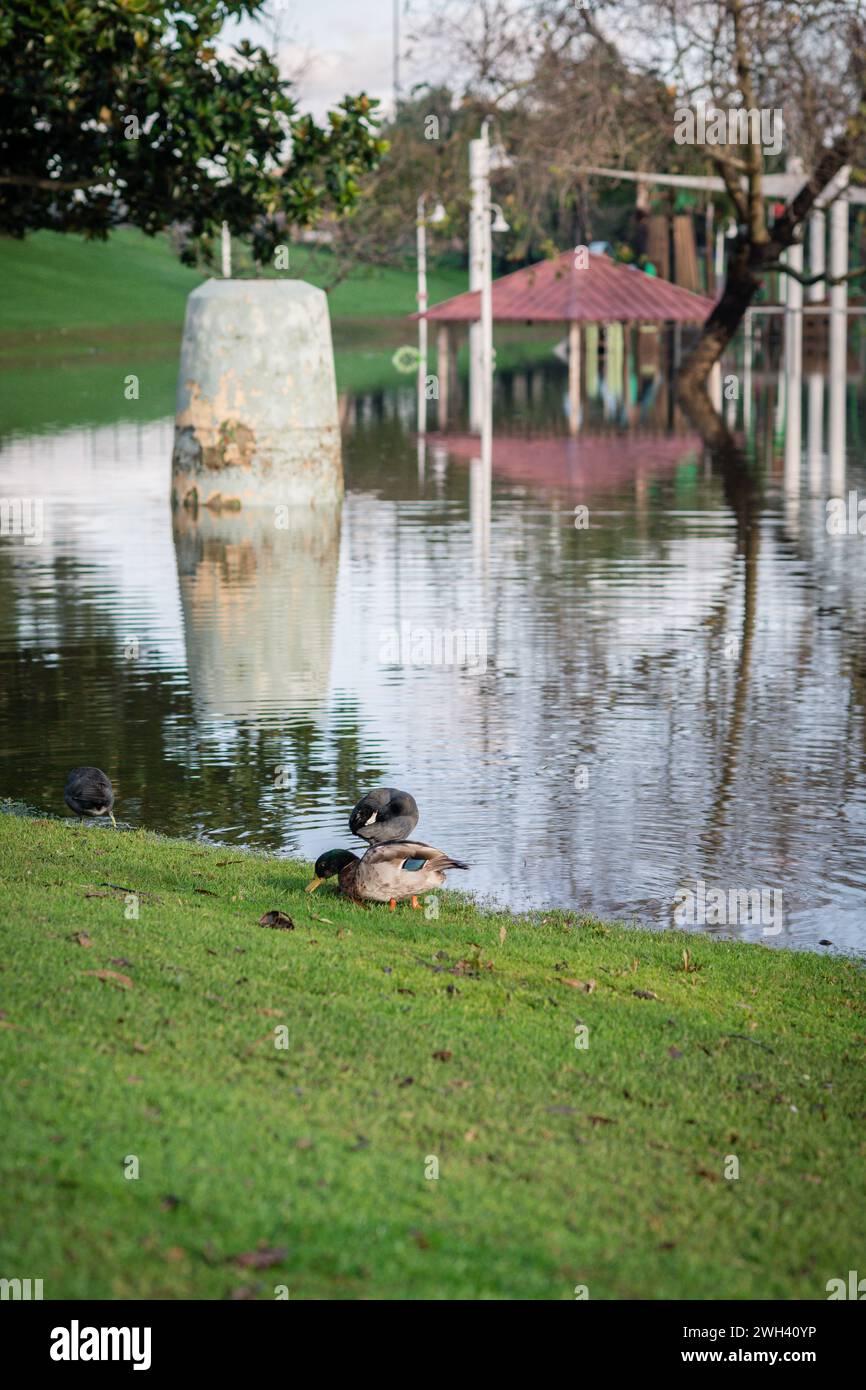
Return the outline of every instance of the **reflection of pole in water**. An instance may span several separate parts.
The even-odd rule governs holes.
[[[808,379],[808,437],[807,448],[810,492],[814,495],[820,495],[822,490],[823,453],[824,378],[822,373],[810,373]]]
[[[332,509],[258,508],[233,512],[177,508],[173,523],[190,684],[197,711],[202,717],[224,716],[240,719],[267,710],[278,711],[295,702],[310,707],[327,697],[330,677],[331,650],[340,532],[340,512]]]
[[[483,457],[473,459],[470,466],[470,513],[472,532],[473,552],[477,570],[487,570],[490,546],[491,502],[492,471],[489,460],[486,465]]]
[[[784,460],[784,483],[786,521],[790,529],[796,529],[799,521],[801,476],[802,435],[801,378],[789,375],[786,379],[786,402]]]

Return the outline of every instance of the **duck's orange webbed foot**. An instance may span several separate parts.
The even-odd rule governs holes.
[[[396,908],[396,900],[393,898],[389,900],[389,909],[393,912]]]
[[[420,909],[422,905],[419,901],[416,895],[413,895],[411,899],[411,907],[414,909]]]

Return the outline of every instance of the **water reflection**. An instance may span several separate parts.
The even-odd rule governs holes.
[[[861,538],[827,535],[825,498],[864,484],[863,459],[843,449],[846,397],[829,388],[824,370],[780,373],[760,324],[749,369],[754,392],[725,408],[746,449],[747,461],[711,460],[680,417],[662,372],[641,369],[672,358],[675,344],[585,344],[580,433],[568,435],[567,368],[557,362],[497,373],[497,417],[489,473],[478,462],[478,438],[467,433],[455,383],[435,435],[415,439],[413,387],[345,398],[347,490],[342,519],[278,528],[273,515],[169,512],[170,428],[129,426],[13,440],[0,455],[0,493],[45,497],[46,537],[41,547],[0,540],[0,791],[58,811],[64,771],[77,761],[100,762],[117,782],[122,820],[308,856],[346,839],[345,818],[360,788],[381,780],[409,786],[421,805],[420,832],[472,861],[471,888],[517,907],[561,905],[669,924],[676,892],[693,881],[784,891],[784,932],[770,944],[817,943],[863,950],[866,857],[866,601]],[[484,634],[484,662],[443,647],[423,661],[390,640],[403,634]],[[616,426],[625,405],[634,424],[627,434]],[[575,526],[577,505],[588,508],[589,526]]]
[[[177,509],[174,514],[174,534],[186,646],[188,678],[199,717],[256,718],[298,703],[314,710],[328,695],[340,535],[340,513],[332,510],[279,513],[266,509],[239,512]]]

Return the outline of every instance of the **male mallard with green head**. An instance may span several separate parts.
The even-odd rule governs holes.
[[[452,858],[442,851],[419,842],[400,840],[372,846],[360,859],[349,851],[340,849],[330,850],[320,855],[315,864],[315,877],[307,887],[307,892],[314,892],[326,878],[338,875],[340,891],[355,902],[387,902],[393,911],[398,901],[411,899],[412,908],[419,908],[418,895],[444,885],[446,871],[450,869],[468,869],[468,865]]]

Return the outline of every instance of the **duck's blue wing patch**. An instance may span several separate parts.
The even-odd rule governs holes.
[[[405,870],[413,871],[417,871],[423,868],[427,861],[425,859],[413,858],[404,860],[401,867]]]

